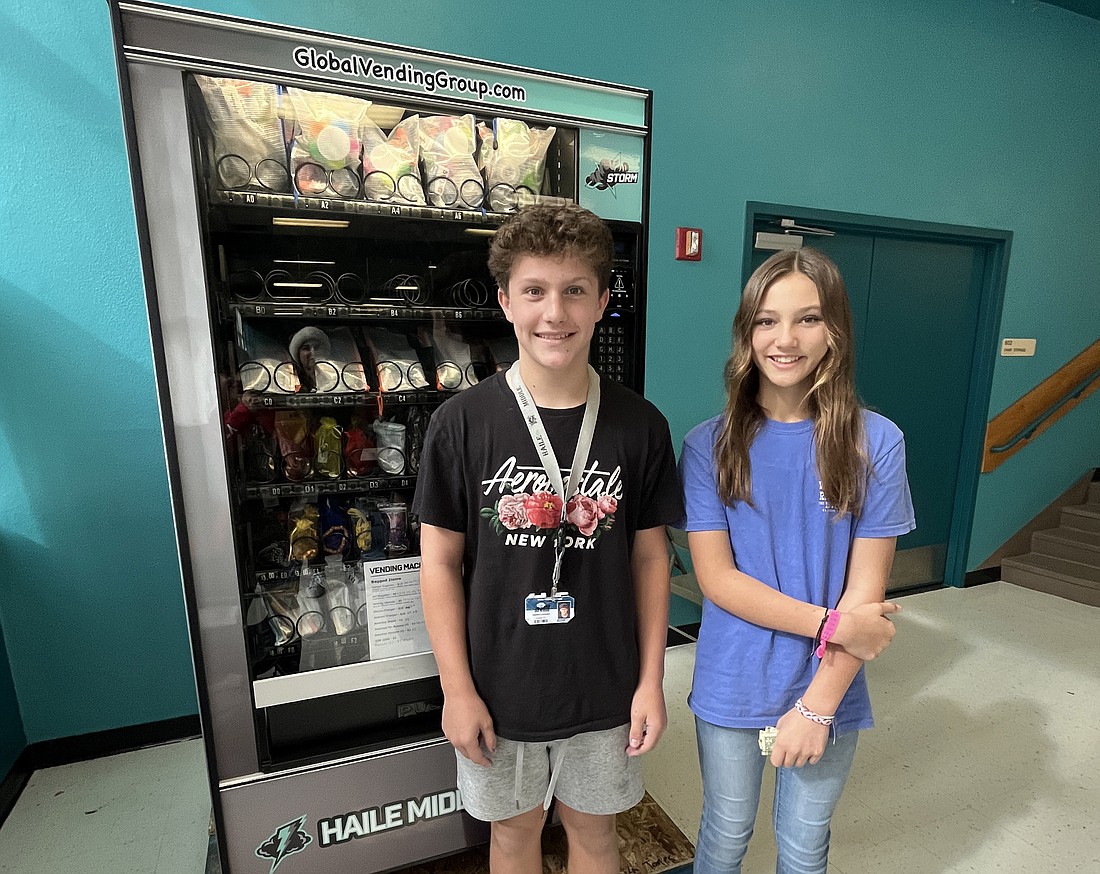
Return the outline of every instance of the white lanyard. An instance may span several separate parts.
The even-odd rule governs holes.
[[[547,434],[537,407],[521,378],[517,360],[507,372],[507,381],[515,397],[545,472],[562,501],[561,519],[554,537],[555,560],[552,581],[551,597],[556,596],[564,553],[564,527],[567,503],[577,489],[588,461],[600,405],[600,383],[598,373],[588,365],[588,390],[585,409],[567,484],[563,480],[559,464]]]

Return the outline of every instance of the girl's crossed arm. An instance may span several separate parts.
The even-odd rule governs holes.
[[[692,562],[703,594],[715,605],[753,624],[814,639],[821,622],[823,607],[790,597],[736,569],[728,530],[690,531],[688,537]],[[893,538],[873,539],[856,538],[853,545],[845,594],[838,605],[842,615],[832,641],[860,661],[872,659],[888,646],[894,634],[894,626],[885,616],[898,610],[896,605],[884,601],[885,575],[880,588],[876,587],[872,566],[881,567],[881,559],[858,556],[874,548],[859,545],[889,540],[890,547],[884,570],[887,577],[893,554]],[[878,592],[877,597],[867,598],[870,592]],[[866,562],[869,567],[858,570]],[[853,591],[853,583],[859,581]]]
[[[896,537],[881,538],[857,538],[853,540],[844,592],[836,608],[850,616],[868,611],[889,626],[889,638],[893,637],[893,626],[879,609],[885,606],[893,606],[892,613],[901,608],[882,603],[895,550]],[[802,697],[803,704],[808,711],[825,716],[833,716],[864,661],[832,642],[827,645],[820,667]],[[777,726],[779,730],[772,753],[771,762],[777,767],[800,767],[806,764],[816,764],[825,750],[831,728],[819,724],[793,709],[780,718]]]

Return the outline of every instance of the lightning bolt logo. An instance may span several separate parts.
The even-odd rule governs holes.
[[[306,816],[302,816],[282,825],[259,847],[255,850],[255,854],[259,857],[273,860],[269,874],[273,874],[281,863],[288,857],[303,850],[312,842],[312,838],[303,828],[306,821]]]

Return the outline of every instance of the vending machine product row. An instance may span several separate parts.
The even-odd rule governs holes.
[[[487,829],[464,813],[455,782],[454,753],[440,731],[442,695],[419,604],[419,523],[411,509],[425,428],[438,405],[515,361],[518,348],[486,266],[488,244],[501,222],[528,203],[577,201],[608,220],[616,245],[610,304],[593,341],[590,361],[606,376],[641,391],[644,377],[646,225],[649,91],[148,3],[116,3],[112,8],[156,372],[222,866],[225,872],[386,871],[454,852],[487,839]]]

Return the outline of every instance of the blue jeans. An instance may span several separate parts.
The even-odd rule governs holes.
[[[696,717],[696,724],[703,789],[702,813],[693,874],[738,874],[751,837],[758,808],[763,770],[768,761],[759,751],[758,730],[718,727]],[[778,852],[776,874],[824,874],[827,865],[831,819],[851,768],[859,734],[853,731],[831,738],[821,759],[816,765],[777,769],[773,818]]]

